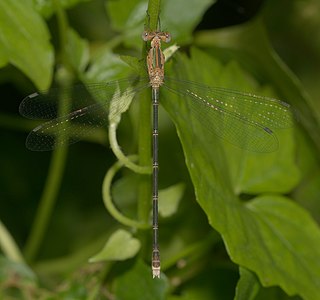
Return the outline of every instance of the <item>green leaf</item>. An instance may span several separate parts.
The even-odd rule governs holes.
[[[320,127],[318,113],[310,103],[313,103],[304,87],[296,76],[281,59],[272,47],[264,25],[261,19],[257,18],[254,21],[248,22],[240,26],[231,26],[224,29],[212,31],[207,31],[199,34],[196,39],[197,44],[202,47],[206,47],[213,46],[216,55],[224,59],[228,58],[237,59],[243,68],[247,69],[254,73],[263,80],[267,80],[273,83],[284,98],[292,104],[299,115],[299,120],[307,131],[319,150],[320,148],[320,140],[319,129]]]
[[[319,153],[314,149],[304,131],[299,130],[296,135],[298,139],[298,144],[299,146],[298,151],[298,155],[299,159],[298,161],[302,174],[301,176],[302,178],[300,185],[295,189],[294,194],[294,198],[299,204],[308,209],[311,213],[317,222],[320,223],[319,195],[320,181],[320,167],[318,161]]]
[[[224,146],[218,138],[205,129],[199,118],[195,118],[188,109],[188,100],[175,98],[170,93],[170,98],[163,97],[161,102],[169,113],[175,124],[184,150],[186,162],[195,190],[197,200],[207,215],[209,222],[222,236],[231,259],[236,263],[256,273],[263,286],[279,285],[288,295],[298,294],[307,299],[317,299],[320,286],[320,229],[306,211],[288,199],[276,194],[266,194],[266,186],[261,190],[256,189],[258,196],[250,201],[243,203],[237,198],[230,173],[231,169],[244,168],[241,158],[231,163],[241,165],[229,168],[227,159],[237,151],[224,152]],[[211,85],[217,85],[218,79],[223,71],[223,67],[210,57],[199,51],[191,50],[191,59],[184,58],[177,73],[185,78],[197,79]],[[288,151],[291,162],[284,163],[294,165],[295,159],[291,152],[292,142],[288,144],[281,144],[281,151]],[[264,159],[268,159],[268,155],[278,155],[274,154],[259,155],[254,167],[258,169],[260,164],[264,165]],[[282,161],[276,159],[269,168],[269,172],[273,172]],[[292,174],[282,173],[283,181]],[[221,80],[218,85],[225,86]],[[249,91],[254,93],[254,86]]]
[[[106,7],[107,13],[111,20],[112,25],[114,29],[123,33],[122,40],[125,45],[129,46],[133,45],[137,47],[142,44],[142,40],[141,35],[143,30],[143,26],[146,15],[147,7],[147,0],[133,0],[129,1],[123,0],[118,1],[106,1]]]
[[[228,144],[226,148],[230,151],[226,151],[228,158],[228,164],[229,166],[235,193],[238,194],[244,193],[251,194],[258,194],[262,192],[283,193],[288,193],[297,185],[300,179],[300,173],[297,166],[293,164],[294,154],[294,148],[292,132],[290,129],[285,132],[276,132],[278,138],[281,142],[279,150],[269,154],[256,154],[234,149]]]
[[[237,285],[236,290],[235,300],[254,300],[259,291],[260,287],[260,284],[256,276],[250,271],[244,268],[240,268],[240,278]]]
[[[230,173],[234,190],[236,194],[244,193],[253,194],[264,192],[287,193],[293,189],[297,184],[300,178],[300,174],[297,165],[294,164],[295,146],[293,138],[293,128],[283,130],[273,129],[277,137],[279,144],[278,150],[270,153],[255,153],[233,147],[229,142],[223,142],[224,149],[228,158],[228,165],[230,169]],[[247,79],[247,74],[241,69],[237,63],[232,61],[225,66],[219,75],[219,86],[246,91],[252,91],[252,87]],[[255,87],[255,93],[273,98],[277,97],[273,89],[269,85],[262,88]],[[208,63],[207,57],[195,52],[193,57],[198,57],[198,63],[203,66]],[[292,176],[287,176],[288,173]]]
[[[318,222],[319,224],[320,220],[319,198],[320,176],[320,169],[318,168],[312,170],[305,179],[306,179],[296,191],[295,195],[294,195],[300,205],[302,205],[307,208]]]
[[[84,75],[84,80],[87,82],[106,82],[128,76],[132,70],[119,56],[112,53],[108,47],[103,47],[94,53],[92,58],[90,62],[90,67]]]
[[[269,153],[259,153],[251,152],[235,147],[228,142],[218,138],[212,137],[218,144],[222,145],[227,159],[225,163],[228,165],[234,193],[237,194],[243,193],[256,194],[263,192],[275,192],[286,193],[293,189],[297,184],[300,177],[299,171],[295,163],[295,151],[292,128],[282,130],[273,129],[279,141],[279,150]],[[210,86],[215,86],[259,94],[271,97],[276,97],[271,87],[257,88],[255,84],[247,79],[249,75],[242,70],[236,62],[231,62],[224,67],[208,55],[193,48],[191,52],[192,61],[184,56],[180,59],[178,68],[184,79],[189,79],[206,84]],[[203,132],[203,128],[199,128],[199,132]],[[186,78],[186,74],[190,75]],[[237,124],[232,125],[237,127]]]
[[[165,60],[166,62],[171,59],[172,55],[173,57],[175,53],[179,50],[179,46],[176,45],[178,44],[174,44],[170,46],[163,50],[163,53],[165,57]]]
[[[110,105],[110,109],[108,117],[109,117],[109,125],[113,124],[117,127],[121,120],[121,115],[127,111],[135,95],[134,95],[132,87],[129,86],[122,94],[119,87],[117,87],[112,99],[111,100]]]
[[[5,52],[3,48],[1,46],[0,48],[0,68],[4,67],[5,66],[9,63],[7,56],[6,57]]]
[[[190,42],[192,38],[192,33],[194,29],[198,24],[200,22],[203,15],[209,6],[213,5],[217,1],[213,0],[177,0],[173,1],[169,0],[162,0],[161,19],[161,24],[162,30],[168,30],[171,34],[175,42],[184,43]]]
[[[185,186],[183,183],[179,183],[171,186],[165,189],[160,190],[159,193],[159,213],[160,213],[162,217],[168,217],[172,215],[177,211],[179,203],[182,197],[185,190]]]
[[[126,272],[116,278],[114,282],[114,292],[118,300],[138,300],[142,299],[147,300],[162,300],[166,299],[166,295],[168,291],[168,284],[167,280],[164,275],[159,279],[152,279],[150,267],[138,259],[134,266]]]
[[[52,78],[53,56],[53,49],[49,42],[50,37],[46,26],[44,22],[34,9],[30,0],[25,1],[13,0],[2,0],[0,3],[0,36],[2,64],[6,60],[18,68],[28,76],[34,83],[38,89],[48,89]]]
[[[144,61],[135,57],[131,56],[127,56],[121,55],[120,58],[131,67],[134,69],[137,74],[141,74],[142,76],[146,76],[146,65]]]
[[[112,234],[102,250],[94,256],[90,258],[89,262],[110,261],[119,261],[126,260],[135,256],[138,252],[140,248],[140,241],[137,239],[132,237],[131,233],[121,229],[119,229]]]
[[[316,299],[320,285],[320,231],[318,226],[312,219],[309,214],[296,204],[282,197],[270,196],[263,196],[247,203],[246,207],[248,210],[245,215],[247,227],[243,233],[241,239],[246,240],[251,236],[255,236],[259,242],[261,249],[252,254],[251,260],[238,250],[234,244],[230,246],[230,252],[235,254],[234,258],[239,264],[244,265],[253,270],[257,273],[263,285],[268,286],[279,284],[290,296],[297,293],[306,299]],[[241,252],[246,251],[244,246]],[[252,246],[256,243],[254,240]]]
[[[109,1],[105,4],[112,23],[114,28],[119,31],[132,30],[136,28],[143,28],[143,22],[146,15],[147,5],[147,0],[133,0],[129,1],[121,0],[119,1]]]

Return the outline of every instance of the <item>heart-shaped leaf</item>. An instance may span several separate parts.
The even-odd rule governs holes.
[[[119,229],[112,234],[102,250],[97,254],[91,258],[90,258],[89,262],[110,261],[120,261],[128,259],[134,257],[140,249],[140,241],[137,239],[132,237],[131,233],[121,229]]]
[[[207,215],[210,224],[221,234],[231,259],[236,263],[249,269],[257,274],[259,279],[264,286],[278,285],[290,295],[298,294],[307,299],[317,299],[320,286],[320,232],[319,228],[306,211],[288,199],[278,194],[267,194],[268,185],[261,185],[262,189],[255,188],[256,192],[259,196],[247,202],[241,202],[236,195],[230,173],[233,169],[228,166],[227,159],[232,155],[239,155],[236,151],[225,152],[222,141],[206,129],[204,125],[198,117],[191,113],[185,98],[179,99],[171,97],[162,97],[162,103],[174,121],[185,153],[186,161],[195,189],[197,200]],[[210,82],[210,75],[215,74],[219,77],[224,68],[209,56],[199,51],[191,51],[191,59],[184,58],[181,75],[201,78],[205,81]],[[292,143],[282,144],[280,150],[287,154],[288,160],[283,168],[289,170],[293,168],[295,161],[292,149]],[[277,153],[261,154],[254,165],[254,169],[259,169],[259,165],[270,155],[276,157]],[[268,172],[274,172],[283,161],[275,159],[268,166]],[[244,166],[241,160],[241,155],[238,160],[232,163]],[[282,171],[281,176],[284,180],[290,173]],[[206,126],[210,128],[210,120],[206,119]],[[272,190],[276,182],[268,187]],[[285,189],[286,193],[290,187],[288,184]],[[280,182],[278,191],[282,191]],[[289,133],[288,139],[293,136]]]

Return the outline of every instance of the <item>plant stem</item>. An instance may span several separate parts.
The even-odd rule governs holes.
[[[126,156],[125,155],[122,151],[120,146],[118,143],[116,134],[117,124],[114,124],[114,123],[109,125],[109,131],[108,129],[109,136],[110,146],[113,152],[121,163],[123,165],[135,172],[139,174],[151,174],[152,170],[150,166],[141,166],[137,164],[136,164]]]
[[[148,26],[151,31],[156,31],[158,28],[159,18],[160,12],[160,8],[161,0],[149,0],[148,5],[148,13],[147,20],[146,24],[150,25]]]
[[[38,209],[25,247],[25,258],[30,262],[34,260],[39,250],[48,226],[61,184],[67,156],[67,146],[62,146],[54,150],[49,168],[48,175]],[[54,0],[58,22],[60,38],[60,48],[63,63],[67,65],[65,53],[66,41],[66,33],[68,29],[68,24],[66,16],[60,4],[60,0]],[[64,101],[64,105],[59,105],[59,110],[58,114],[61,115],[67,114],[69,109],[65,102],[68,97],[64,97],[67,95],[61,95],[60,104]],[[58,135],[56,139],[60,139]]]
[[[139,165],[144,166],[150,166],[151,162],[151,100],[150,102],[151,96],[150,91],[145,91],[141,96],[139,104],[139,114],[138,143],[138,147]],[[140,178],[138,190],[138,217],[140,222],[147,223],[149,219],[152,201],[151,200],[151,184],[150,175],[141,175]],[[148,24],[148,30],[156,30],[159,18],[160,6],[160,0],[149,0],[148,7],[148,15],[145,23]],[[146,240],[146,235],[141,235],[140,241],[141,239],[142,249],[141,254],[144,256]],[[142,52],[142,57],[146,58],[146,48],[144,45]]]
[[[149,92],[145,92],[141,98],[140,104],[139,117],[139,138],[138,142],[139,164],[142,166],[149,166],[151,162],[150,154],[151,144],[151,111],[150,90]],[[138,217],[143,222],[148,222],[151,206],[151,187],[150,176],[142,176],[140,177],[139,192]],[[148,7],[148,12],[149,30],[156,30],[159,18],[160,6],[160,0],[149,0]],[[143,57],[145,57],[147,53],[143,53]]]
[[[62,147],[54,151],[50,165],[48,175],[38,209],[34,220],[29,238],[26,244],[25,251],[25,255],[28,262],[33,261],[37,254],[48,226],[52,212],[53,208],[55,204],[58,192],[60,188],[63,173],[66,159],[67,152],[66,148]]]
[[[102,190],[103,199],[105,206],[110,214],[120,223],[127,226],[135,228],[144,229],[149,228],[147,220],[146,222],[137,221],[133,219],[131,219],[123,215],[115,206],[112,201],[111,192],[111,187],[112,181],[117,171],[123,167],[123,163],[122,161],[118,161],[110,168],[109,169],[105,176],[103,183]],[[128,156],[128,160],[129,159],[134,162],[135,157],[133,156]]]
[[[150,152],[151,146],[151,103],[149,99],[146,95],[150,96],[150,93],[144,92],[140,100],[139,106],[139,124],[138,145],[139,161],[139,165],[144,166],[150,166],[151,162]],[[148,222],[150,213],[151,205],[151,187],[150,174],[146,175],[141,175],[139,185],[138,217],[141,222],[146,223]]]
[[[62,62],[62,63],[66,68],[68,65],[68,61],[66,53],[67,36],[68,28],[68,24],[67,17],[64,11],[61,6],[60,0],[53,0],[53,4],[56,10],[56,15],[58,24],[59,36],[59,50]]]

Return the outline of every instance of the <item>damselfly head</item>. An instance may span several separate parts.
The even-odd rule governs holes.
[[[148,41],[152,40],[157,37],[160,40],[167,43],[171,41],[171,34],[169,32],[165,32],[149,31],[144,31],[142,34],[142,38],[144,41]]]
[[[150,40],[149,33],[151,32],[145,31],[142,33],[142,37],[143,41],[147,41]]]
[[[163,33],[165,37],[165,40],[163,40],[167,43],[169,43],[171,40],[171,34],[169,32],[165,32]]]
[[[171,34],[168,32],[156,32],[155,35],[162,41],[167,43],[171,41]]]

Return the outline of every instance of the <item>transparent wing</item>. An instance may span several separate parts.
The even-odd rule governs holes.
[[[30,150],[39,151],[44,151],[51,150],[62,145],[74,143],[89,135],[92,131],[99,127],[107,125],[108,121],[108,116],[111,100],[116,91],[120,91],[117,95],[118,99],[125,93],[129,97],[134,95],[150,85],[147,78],[143,78],[138,81],[133,79],[127,79],[106,83],[90,84],[86,86],[82,85],[76,85],[66,88],[55,88],[45,92],[35,93],[25,98],[20,105],[19,110],[21,115],[33,119],[51,119],[32,130],[28,136],[26,141],[26,145]],[[58,110],[65,111],[69,111],[70,113],[58,117]],[[122,111],[124,104],[116,105],[117,110]],[[126,89],[134,84],[134,88],[128,90]],[[60,98],[63,102],[59,104]],[[112,100],[117,101],[117,99]]]
[[[270,152],[275,151],[278,147],[278,140],[272,129],[281,128],[287,128],[293,126],[293,115],[289,104],[282,101],[266,97],[257,96],[252,94],[220,88],[210,87],[192,82],[166,78],[164,87],[172,92],[192,101],[187,102],[195,118],[199,120],[209,131],[220,137],[241,148],[256,152]]]

